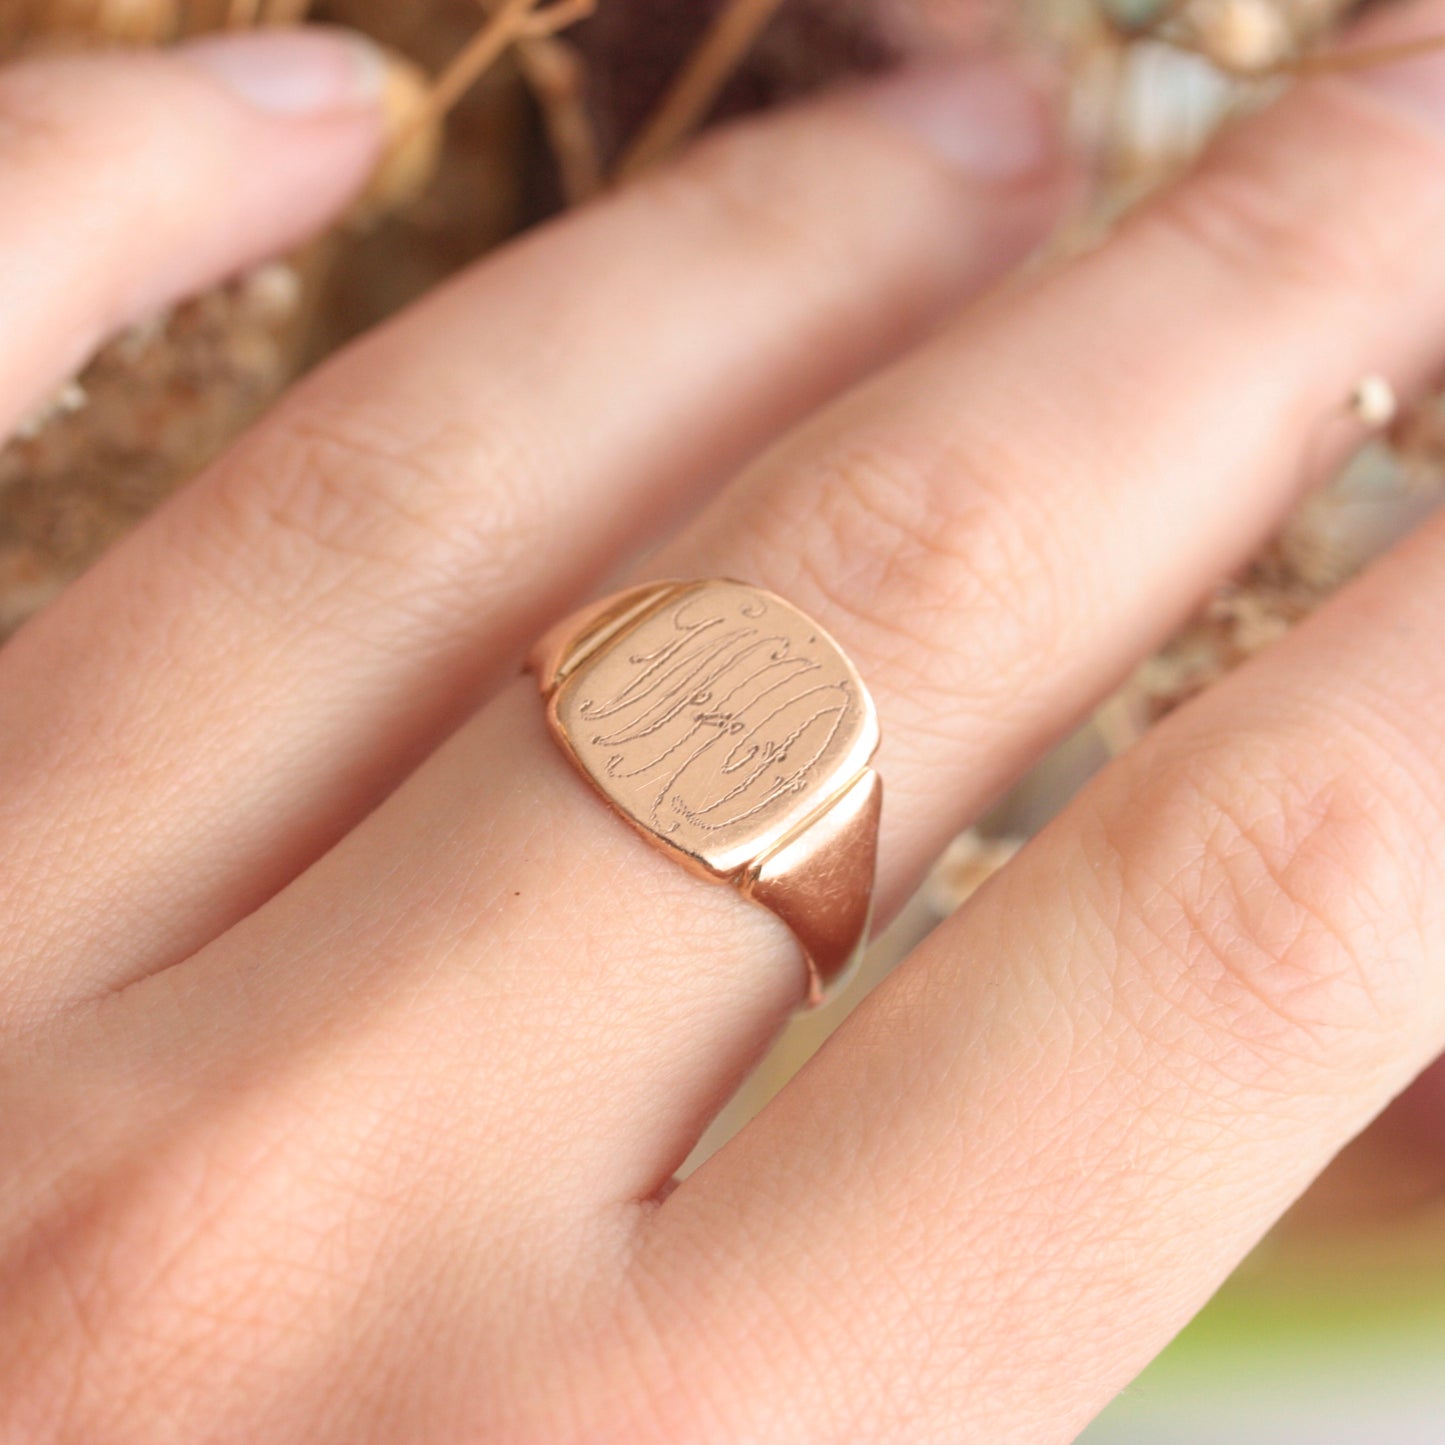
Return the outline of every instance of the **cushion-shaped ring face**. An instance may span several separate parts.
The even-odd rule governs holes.
[[[879,742],[878,723],[865,686],[835,642],[813,622],[776,596],[735,582],[703,582],[667,597],[634,625],[577,666],[552,697],[553,716],[576,760],[595,786],[640,828],[713,874],[730,876],[770,849],[847,787],[865,769]]]

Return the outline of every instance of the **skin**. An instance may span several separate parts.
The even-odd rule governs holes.
[[[1151,1359],[1328,1161],[1445,1048],[1445,573],[1442,523],[1423,529],[1297,633],[1116,762],[984,892],[915,951],[760,1119],[674,1191],[672,1172],[802,994],[802,968],[780,924],[645,847],[559,757],[517,659],[538,631],[605,582],[674,575],[738,575],[789,596],[842,641],[874,691],[885,730],[881,907],[897,907],[932,856],[1260,544],[1322,461],[1321,429],[1365,371],[1418,387],[1445,362],[1445,69],[1429,62],[1308,83],[1230,133],[1197,171],[1091,252],[976,298],[1044,233],[1075,183],[1058,153],[1005,181],[961,174],[856,94],[721,133],[672,168],[518,243],[307,379],[248,439],[106,558],[0,654],[0,1437],[8,1442],[485,1441],[500,1445],[1067,1441]],[[1,415],[14,421],[110,327],[303,236],[361,186],[381,139],[367,106],[308,121],[259,119],[177,57],[36,63],[0,77]],[[1386,21],[1389,36],[1445,29],[1436,0]]]

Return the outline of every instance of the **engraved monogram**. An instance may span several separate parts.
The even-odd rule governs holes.
[[[841,771],[861,769],[877,735],[870,709],[860,704],[861,684],[834,643],[787,604],[740,584],[710,583],[668,601],[571,677],[558,706],[575,754],[598,787],[660,838],[716,867],[731,867],[762,839],[825,802]]]

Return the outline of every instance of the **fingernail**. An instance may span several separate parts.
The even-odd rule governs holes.
[[[875,114],[907,133],[950,165],[973,176],[994,180],[1017,180],[1041,172],[1056,163],[1061,148],[1057,90],[1044,63],[1021,57],[979,59],[907,68],[860,88],[859,97]]]
[[[380,51],[364,37],[347,30],[310,27],[303,29],[268,29],[237,35],[207,37],[182,44],[177,52],[235,97],[254,108],[273,115],[306,117],[379,104],[385,88],[386,66]]]

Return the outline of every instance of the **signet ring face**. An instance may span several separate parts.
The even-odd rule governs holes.
[[[603,798],[648,840],[698,875],[726,882],[778,915],[793,931],[809,965],[809,999],[815,1003],[849,966],[867,939],[882,788],[870,765],[880,740],[876,711],[859,674],[833,638],[791,604],[761,589],[729,580],[656,583],[616,595],[571,617],[538,643],[529,664],[540,680],[554,736],[572,762]]]

